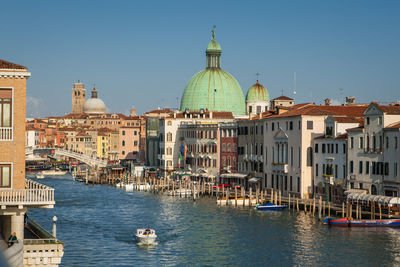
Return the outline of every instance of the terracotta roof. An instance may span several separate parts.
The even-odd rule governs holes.
[[[27,67],[21,65],[15,64],[11,62],[4,60],[0,59],[0,69],[25,69],[26,71]]]
[[[82,132],[78,132],[76,136],[78,137],[79,135],[79,137],[86,136],[91,136],[85,133],[86,132],[80,131]]]
[[[293,99],[286,96],[282,96],[284,95],[281,96],[274,99],[273,100],[273,101],[278,100],[293,100]]]
[[[88,115],[83,113],[79,114],[73,114],[71,113],[66,115],[61,117],[62,118],[80,119],[84,119],[88,118]]]
[[[388,105],[390,106],[377,105],[379,109],[383,112],[387,114],[392,114],[390,115],[399,114],[400,116],[400,106],[398,105]]]
[[[346,139],[348,135],[347,133],[344,133],[336,137],[336,139]]]
[[[356,116],[362,116],[368,105],[356,106],[323,106],[311,104],[312,105],[307,105],[296,107],[282,114],[269,116],[272,118],[277,117],[290,117],[303,115],[318,116],[331,115],[331,116],[335,115]]]
[[[359,117],[347,116],[340,117],[336,116],[333,116],[333,118],[336,122],[341,123],[361,123],[363,122],[363,118]]]
[[[400,121],[389,125],[386,127],[384,128],[387,129],[396,129],[400,128]]]

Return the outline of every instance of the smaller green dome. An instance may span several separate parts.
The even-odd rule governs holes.
[[[246,95],[246,102],[249,101],[269,101],[270,99],[269,94],[267,90],[264,86],[260,84],[258,80],[257,81],[254,85],[250,87]]]
[[[221,47],[218,42],[217,42],[214,40],[212,40],[208,45],[206,51],[209,52],[221,52]]]

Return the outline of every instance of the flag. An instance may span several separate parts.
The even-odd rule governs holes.
[[[180,169],[182,159],[182,155],[180,153],[179,156],[178,166]]]

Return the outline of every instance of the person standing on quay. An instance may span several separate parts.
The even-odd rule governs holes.
[[[17,233],[13,232],[8,239],[8,247],[11,247],[16,241],[17,243],[17,239],[16,234]]]

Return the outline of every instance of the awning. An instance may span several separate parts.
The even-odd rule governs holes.
[[[248,175],[249,174],[233,173],[223,173],[225,174],[221,174],[220,177],[221,178],[234,178],[243,179],[247,177]]]
[[[353,202],[373,202],[385,204],[389,204],[390,206],[395,205],[397,205],[397,203],[400,203],[400,199],[393,197],[379,195],[375,195],[360,193],[351,193],[347,195],[347,199],[352,201]],[[344,193],[346,194],[349,190]]]
[[[250,183],[256,183],[260,181],[261,181],[262,178],[258,177],[254,177],[252,178],[251,178],[247,181]]]

